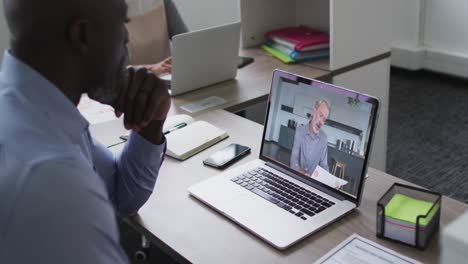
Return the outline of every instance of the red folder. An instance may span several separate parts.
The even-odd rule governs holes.
[[[301,26],[297,27],[291,27],[274,30],[266,33],[265,37],[273,41],[276,41],[284,45],[287,45],[296,50],[299,51],[307,50],[308,47],[325,44],[329,43],[329,36],[328,34],[306,26]]]

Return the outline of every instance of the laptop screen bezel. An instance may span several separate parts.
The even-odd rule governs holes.
[[[378,119],[380,102],[378,98],[362,93],[324,82],[276,69],[275,69],[271,80],[270,91],[268,99],[261,145],[259,157],[262,160],[273,164],[288,172],[301,178],[304,183],[314,187],[320,186],[320,189],[323,189],[329,193],[337,194],[347,200],[359,205],[361,199],[367,172],[369,159],[371,155],[371,151]],[[362,102],[366,102],[371,104],[372,108],[371,112],[372,118],[370,127],[368,144],[364,153],[364,161],[359,183],[358,190],[356,197],[344,192],[342,192],[320,182],[298,174],[297,172],[288,166],[269,157],[263,155],[265,140],[270,112],[271,103],[274,86],[279,82],[280,78],[284,78],[290,81],[300,83],[310,84],[314,82],[322,83],[324,88],[316,88],[319,89],[324,89],[330,92],[347,96],[351,96],[358,99]]]

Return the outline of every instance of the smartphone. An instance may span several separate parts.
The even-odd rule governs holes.
[[[254,58],[248,57],[239,56],[238,59],[238,64],[237,68],[242,68],[247,65],[253,62],[254,62]]]
[[[237,144],[231,144],[223,149],[216,152],[203,161],[203,164],[219,169],[223,169],[227,167],[243,157],[250,153],[251,149],[245,146]]]

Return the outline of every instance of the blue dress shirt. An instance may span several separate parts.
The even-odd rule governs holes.
[[[156,146],[147,141],[136,133],[132,133],[123,151],[116,157],[101,144],[93,140],[89,133],[89,125],[69,99],[51,83],[34,70],[14,57],[9,52],[5,53],[0,76],[0,263],[127,263],[128,259],[119,244],[119,233],[115,217],[115,211],[125,215],[135,214],[146,201],[152,192],[165,151],[165,143]]]
[[[291,153],[290,165],[293,169],[302,171],[309,175],[313,173],[316,167],[319,165],[325,170],[329,171],[328,162],[328,142],[326,134],[321,130],[316,134],[311,134],[309,130],[309,123],[308,123],[297,126],[294,139],[293,146]]]

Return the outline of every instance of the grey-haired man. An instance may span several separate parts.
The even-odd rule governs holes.
[[[327,159],[328,159],[327,136],[321,129],[328,118],[331,109],[330,104],[328,101],[322,99],[315,102],[313,110],[312,116],[308,123],[299,125],[296,129],[291,156],[290,165],[292,168],[308,175],[312,174],[317,166],[318,165],[328,171],[329,169]]]

